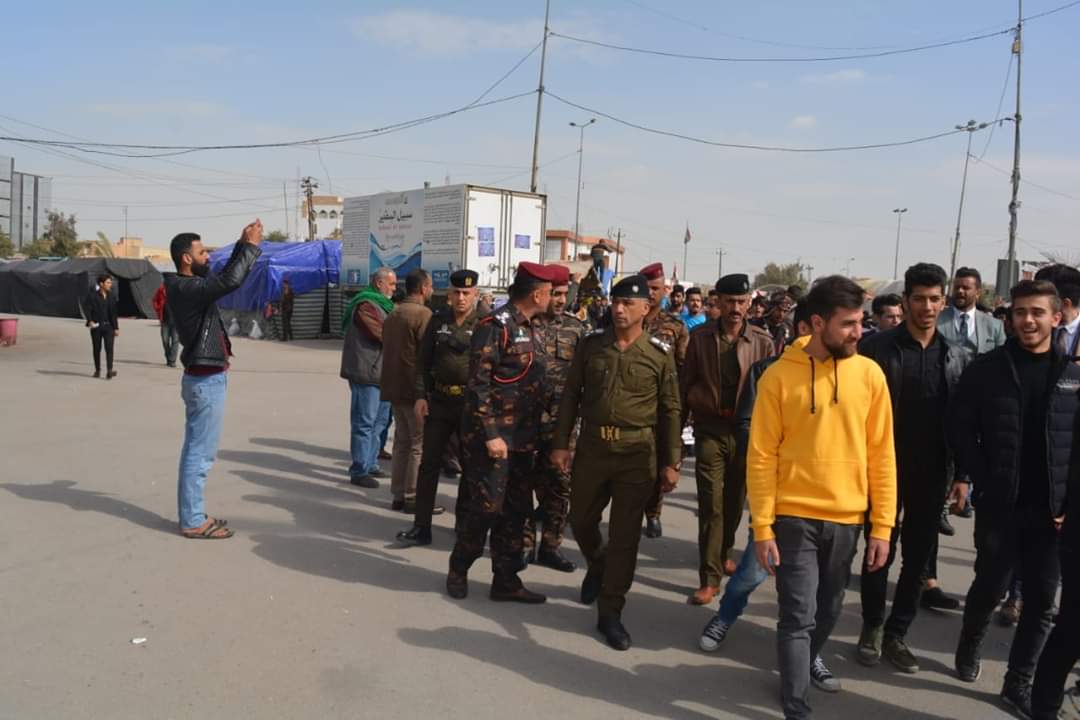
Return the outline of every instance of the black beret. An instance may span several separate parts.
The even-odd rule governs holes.
[[[744,274],[731,274],[721,277],[716,284],[716,290],[719,294],[732,295],[745,295],[750,293],[750,285],[748,276]]]
[[[460,269],[450,274],[450,282],[453,287],[460,288],[469,288],[476,287],[478,280],[478,273],[474,271],[466,269]]]
[[[647,279],[642,275],[631,275],[619,281],[612,289],[610,295],[611,298],[632,298],[649,299],[649,289]]]

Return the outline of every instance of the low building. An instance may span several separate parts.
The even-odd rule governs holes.
[[[339,239],[342,229],[344,210],[344,198],[336,195],[313,195],[311,204],[314,210],[315,234],[314,239]],[[308,221],[308,203],[306,198],[301,202],[297,220],[298,237],[304,240],[308,239],[309,230]]]
[[[598,245],[605,250],[605,266],[611,270],[618,276],[622,267],[622,259],[626,250],[625,244],[618,243],[606,237],[582,235],[578,237],[572,230],[548,229],[543,250],[542,262],[562,262],[591,261],[591,250]]]
[[[31,244],[45,232],[48,219],[48,213],[52,208],[52,179],[42,176],[16,171],[13,157],[0,156],[0,232],[9,236],[16,250]]]

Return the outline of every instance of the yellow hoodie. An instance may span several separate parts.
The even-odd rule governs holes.
[[[851,525],[864,523],[870,507],[871,536],[888,541],[896,519],[897,497],[892,408],[886,380],[878,364],[861,355],[820,363],[804,351],[808,337],[787,348],[783,355],[760,378],[751,423],[747,460],[747,486],[755,541],[775,538],[772,526],[777,516],[794,516]]]

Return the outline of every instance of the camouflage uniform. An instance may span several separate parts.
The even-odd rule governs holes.
[[[646,318],[645,325],[645,330],[649,335],[665,344],[673,351],[677,370],[681,372],[689,341],[689,332],[681,319],[675,314],[661,310],[652,319]],[[659,477],[655,489],[646,508],[645,514],[647,518],[658,519],[661,514],[663,503],[663,494],[660,490]]]
[[[415,526],[430,528],[437,492],[444,450],[455,436],[460,437],[465,400],[465,390],[469,377],[469,355],[474,328],[479,316],[475,311],[466,317],[460,326],[456,324],[452,310],[444,307],[434,315],[428,325],[418,350],[416,368],[416,398],[428,400],[429,414],[424,424],[424,437],[421,461],[418,473]],[[460,527],[468,501],[468,495],[463,473],[459,479],[458,495],[455,510],[455,524]]]
[[[531,511],[530,480],[538,440],[543,398],[544,364],[538,357],[533,327],[511,302],[479,322],[473,334],[462,443],[464,454],[464,472],[469,493],[469,507],[450,558],[451,573],[466,574],[472,564],[481,555],[490,530],[494,588],[510,592],[523,587],[517,573],[520,568],[525,517]],[[508,448],[508,458],[495,460],[488,455],[486,441],[502,437]]]
[[[562,395],[571,361],[578,343],[587,330],[585,324],[574,315],[568,312],[554,318],[546,316],[535,323],[538,352],[543,356],[545,365],[544,404],[541,419],[539,451],[531,484],[539,507],[527,518],[523,540],[526,553],[532,551],[536,545],[536,524],[538,519],[542,525],[542,548],[554,549],[561,546],[570,503],[570,473],[558,471],[550,462],[551,440]]]

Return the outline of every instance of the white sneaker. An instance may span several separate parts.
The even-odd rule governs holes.
[[[818,689],[824,692],[833,693],[840,692],[841,688],[840,681],[833,675],[819,655],[814,659],[810,669],[811,683]]]
[[[725,638],[730,626],[719,618],[719,614],[714,616],[705,627],[699,640],[699,647],[706,652],[712,652],[717,651]]]

